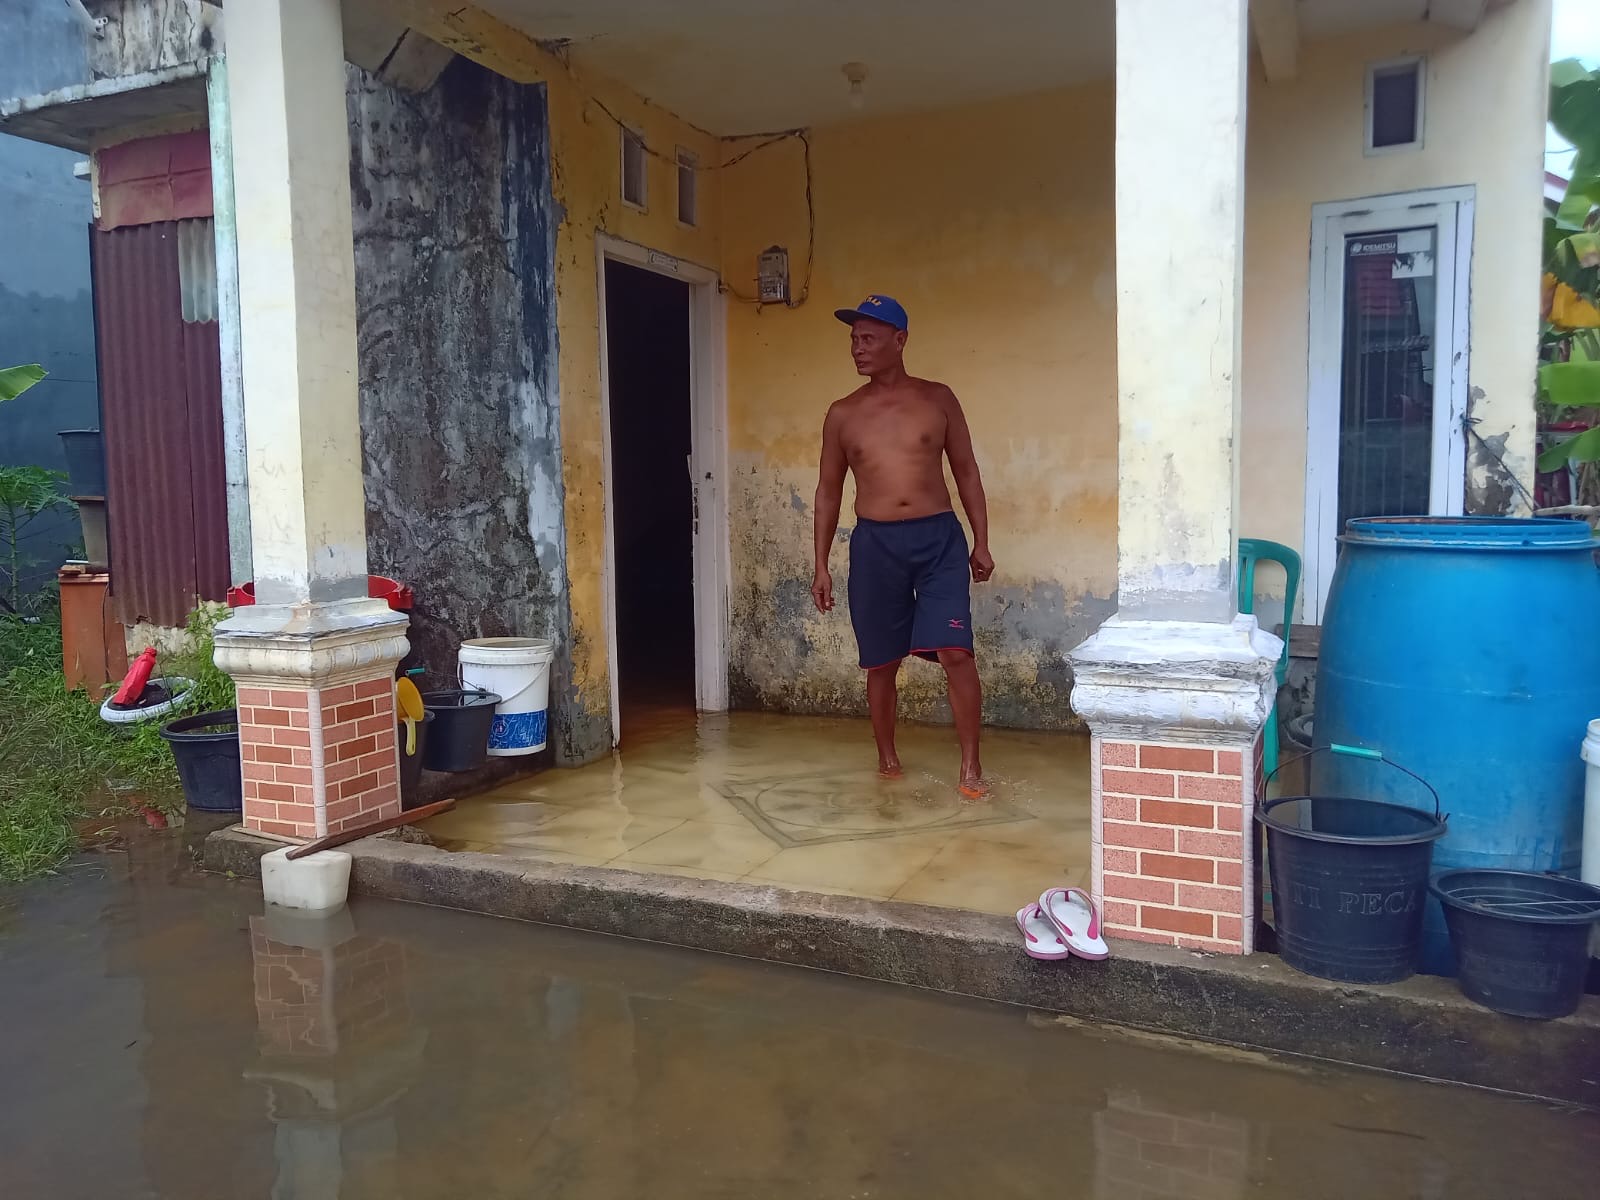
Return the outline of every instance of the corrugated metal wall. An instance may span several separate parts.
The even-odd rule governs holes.
[[[216,321],[183,321],[178,221],[91,232],[102,420],[106,456],[112,592],[120,621],[180,625],[199,599],[224,600],[229,574],[218,328]]]

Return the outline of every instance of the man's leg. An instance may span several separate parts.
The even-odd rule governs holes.
[[[859,663],[866,672],[866,686],[881,775],[894,779],[903,773],[895,746],[898,670],[909,650],[915,595],[907,568],[898,554],[892,527],[860,519],[851,537],[848,604],[860,654]]]
[[[879,774],[887,778],[899,778],[903,772],[895,747],[895,733],[897,714],[897,679],[900,661],[867,671],[867,692],[872,725],[879,758]]]
[[[986,795],[989,789],[983,778],[979,752],[979,744],[982,704],[981,683],[974,656],[962,650],[943,650],[937,657],[947,676],[948,693],[961,753],[960,790],[969,797],[976,798]]]

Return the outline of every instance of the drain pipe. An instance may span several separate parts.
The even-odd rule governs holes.
[[[307,696],[313,804],[316,833],[318,838],[327,836],[329,829],[327,810],[325,748],[322,701],[320,688],[312,688]]]
[[[96,17],[90,14],[81,0],[64,0],[86,32],[98,38],[109,24],[109,17]]]
[[[1589,722],[1581,754],[1587,765],[1583,821],[1580,875],[1583,882],[1600,887],[1600,718]],[[1591,933],[1590,948],[1591,957],[1600,957],[1600,925]]]

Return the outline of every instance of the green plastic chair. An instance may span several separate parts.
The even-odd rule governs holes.
[[[1276,563],[1282,567],[1286,575],[1283,647],[1275,672],[1277,688],[1281,689],[1287,679],[1289,660],[1289,636],[1302,570],[1302,559],[1296,551],[1285,545],[1264,539],[1240,538],[1238,598],[1241,613],[1252,614],[1254,609],[1254,589],[1256,564],[1263,561]],[[1279,766],[1279,727],[1276,688],[1264,733],[1263,762],[1268,775]]]

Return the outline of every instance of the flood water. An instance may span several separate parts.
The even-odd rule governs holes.
[[[131,838],[127,852],[81,858],[60,876],[0,896],[0,1196],[22,1198],[523,1198],[1032,1198],[1570,1198],[1594,1196],[1600,1125],[1596,1115],[1415,1081],[1193,1047],[885,985],[433,909],[358,899],[345,922],[311,924],[264,919],[257,885],[193,874],[174,835]]]

